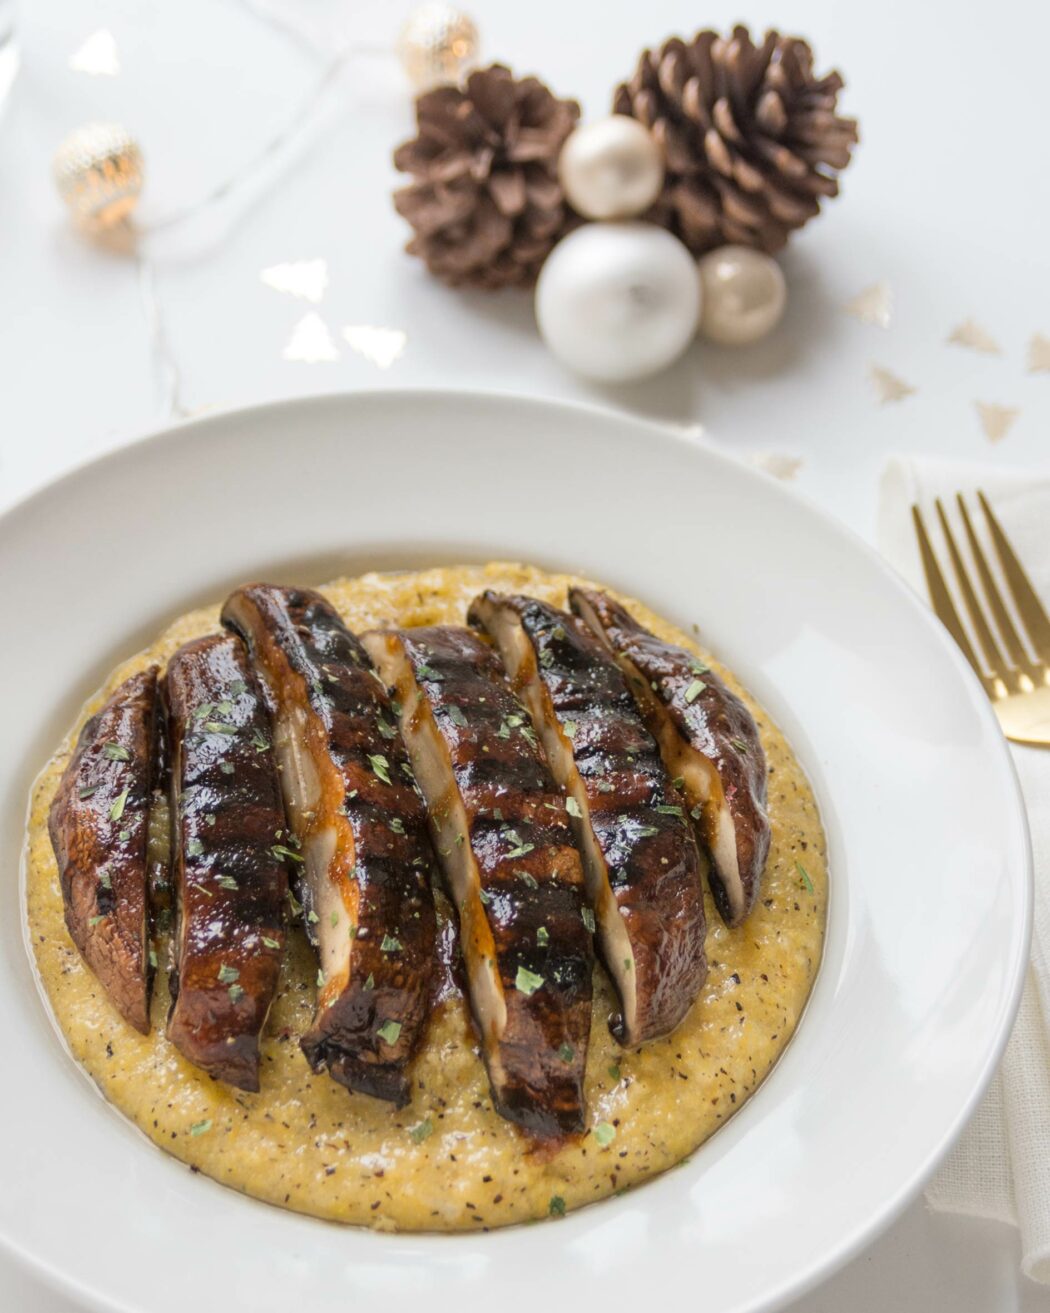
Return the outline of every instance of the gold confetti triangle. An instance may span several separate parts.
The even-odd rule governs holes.
[[[978,401],[974,403],[978,411],[982,427],[986,435],[991,442],[998,442],[1003,439],[1018,417],[1021,411],[1017,408]]]
[[[87,38],[81,46],[68,60],[68,65],[71,70],[94,76],[117,76],[120,71],[119,53],[115,39],[107,29],[100,29]]]
[[[995,339],[981,326],[970,318],[954,328],[947,340],[951,344],[958,345],[985,354],[997,355],[1001,354],[1001,349]]]
[[[339,360],[339,353],[328,327],[318,314],[310,312],[301,319],[295,327],[282,353],[284,358],[289,361],[305,363],[321,363]]]
[[[387,369],[402,355],[407,341],[407,335],[404,331],[367,325],[348,325],[343,328],[342,333],[351,349],[378,368]]]
[[[761,452],[751,452],[747,458],[749,464],[775,478],[785,481],[793,481],[802,465],[802,459],[797,456],[776,452]]]
[[[846,312],[864,323],[875,325],[885,329],[889,327],[892,319],[893,299],[892,289],[886,282],[880,282],[863,290],[843,306]]]
[[[915,388],[884,367],[872,365],[869,372],[877,393],[880,403],[896,402],[916,393]]]
[[[315,304],[321,303],[328,285],[328,266],[324,258],[307,261],[296,261],[271,266],[260,271],[260,280],[274,290],[291,295]]]
[[[1028,350],[1028,372],[1050,372],[1050,339],[1039,333],[1035,333],[1030,340]]]

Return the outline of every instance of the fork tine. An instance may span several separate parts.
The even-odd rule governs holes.
[[[957,581],[969,616],[988,667],[993,677],[1000,673],[1005,663],[996,641],[992,634],[968,576],[965,565],[959,553],[941,501],[938,497],[934,503],[946,541]]]
[[[937,561],[918,506],[912,504],[912,516],[931,604],[937,616],[948,631],[979,678],[984,678],[984,674],[962,625],[944,578]]]
[[[957,496],[957,502],[964,526],[970,549],[980,577],[983,592],[1003,641],[1015,666],[1022,669],[1029,665],[1029,657],[1005,606],[999,589],[990,571],[986,557],[974,531],[964,498],[960,492]]]
[[[988,523],[994,546],[1011,594],[1035,650],[1043,662],[1050,661],[1050,619],[993,512],[983,491],[977,490],[977,496]]]

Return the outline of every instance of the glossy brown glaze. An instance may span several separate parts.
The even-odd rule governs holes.
[[[172,1005],[166,1033],[187,1059],[220,1080],[252,1092],[259,1089],[259,1038],[276,990],[284,944],[288,880],[282,845],[286,844],[285,823],[272,745],[270,718],[241,641],[235,637],[215,635],[186,644],[172,656],[165,679],[171,730],[176,924],[172,948]]]
[[[539,1135],[558,1135],[584,1128],[583,1078],[590,1024],[592,953],[585,917],[583,874],[562,798],[546,765],[524,708],[510,691],[493,650],[468,629],[437,627],[365,634],[363,641],[400,704],[402,733],[427,804],[434,838],[459,917],[460,938],[471,1002],[498,1112]]]
[[[574,802],[572,820],[583,855],[601,955],[621,997],[621,1013],[611,1021],[614,1035],[632,1047],[672,1031],[695,1001],[706,975],[705,940],[706,929],[700,857],[680,793],[671,782],[656,744],[644,724],[615,659],[578,618],[534,598],[486,592],[473,602],[468,617],[487,631],[497,645],[514,688],[528,707],[558,782]]]
[[[600,591],[575,588],[570,589],[570,605],[608,646],[624,670],[628,683],[673,775],[680,777],[699,835],[710,857],[710,886],[721,917],[730,926],[740,925],[755,904],[772,837],[766,807],[767,764],[755,722],[745,705],[706,664],[685,649],[662,641],[638,624],[624,606]]]
[[[420,1042],[429,1010],[434,963],[435,921],[431,882],[433,860],[423,806],[396,725],[396,715],[364,649],[324,598],[310,590],[255,584],[235,591],[223,607],[223,622],[245,637],[274,715],[275,739],[287,812],[301,846],[300,887],[308,933],[317,948],[320,962],[318,1010],[301,1044],[315,1071],[324,1067],[346,1087],[403,1105],[409,1095],[407,1066]]]
[[[148,1034],[151,975],[148,932],[147,860],[148,809],[152,788],[152,768],[157,707],[157,666],[127,679],[101,709],[84,724],[49,811],[49,831],[58,866],[66,923],[74,943],[125,1019],[140,1032]]]

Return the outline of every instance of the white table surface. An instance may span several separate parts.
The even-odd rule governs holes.
[[[836,64],[848,77],[844,108],[862,119],[862,143],[838,201],[796,238],[784,260],[791,298],[785,322],[767,342],[738,351],[696,345],[670,373],[633,388],[594,387],[567,376],[536,339],[528,296],[450,293],[400,251],[406,230],[390,206],[391,148],[411,132],[410,98],[391,50],[405,0],[269,0],[269,9],[311,29],[327,53],[320,59],[239,0],[36,0],[22,18],[23,71],[0,125],[0,508],[72,465],[172,419],[172,379],[177,415],[309,392],[375,387],[474,387],[598,402],[691,428],[745,458],[772,452],[801,459],[796,486],[872,538],[878,473],[889,452],[917,451],[1021,466],[1050,458],[1050,374],[1028,372],[1025,348],[1036,331],[1050,336],[1050,190],[1041,107],[1050,7],[1030,0],[882,0],[877,6],[818,0],[752,3],[743,15],[756,30],[770,23],[811,37],[822,69]],[[122,121],[141,138],[150,176],[140,215],[148,223],[193,203],[245,168],[315,85],[323,61],[346,32],[362,51],[350,60],[303,137],[225,201],[149,245],[166,358],[159,362],[143,311],[142,271],[134,259],[99,250],[70,231],[50,181],[49,159],[65,132],[92,118]],[[873,1248],[794,1308],[798,1312],[1050,1310],[1050,1293],[1018,1277],[1016,1236],[1007,1227],[930,1214],[920,1200]],[[742,16],[738,4],[610,0],[473,0],[485,54],[539,75],[597,116],[643,45]],[[0,1308],[6,1313],[65,1313],[73,1306],[0,1257]],[[318,305],[270,289],[259,272],[288,261],[325,259],[330,286]],[[336,361],[302,364],[282,352],[305,314],[320,315],[340,353]],[[342,330],[364,324],[405,334],[402,354],[382,368],[351,349]],[[121,72],[94,76],[69,68],[70,57],[99,29],[113,35]],[[862,289],[885,281],[895,306],[888,330],[856,321],[842,307]],[[981,428],[975,402],[1015,406],[1020,413],[1005,439],[993,446]],[[917,389],[901,403],[880,404],[868,373],[873,364],[889,369]],[[1003,348],[995,357],[946,343],[964,320],[975,319]]]

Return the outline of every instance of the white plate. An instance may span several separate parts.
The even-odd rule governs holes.
[[[778,485],[692,442],[630,419],[532,401],[444,393],[385,393],[284,404],[200,420],[121,451],[71,474],[0,519],[0,607],[8,622],[0,662],[6,707],[0,750],[7,860],[0,889],[0,1027],[6,1054],[0,1102],[0,1238],[48,1278],[95,1309],[179,1313],[195,1307],[344,1313],[354,1308],[458,1313],[493,1299],[506,1311],[695,1304],[708,1313],[773,1307],[826,1275],[903,1209],[947,1149],[983,1090],[1004,1045],[1021,986],[1029,936],[1030,858],[1025,819],[1008,755],[985,698],[944,632],[869,550]],[[342,572],[501,556],[581,571],[639,596],[680,624],[695,622],[787,730],[814,781],[829,836],[832,901],[826,958],[798,1035],[762,1089],[688,1165],[638,1191],[545,1225],[462,1237],[386,1237],[327,1225],[256,1203],[216,1186],[160,1152],[94,1094],[49,1025],[26,953],[16,867],[29,783],[81,702],[119,658],[137,649],[172,616],[252,576],[312,583]]]

